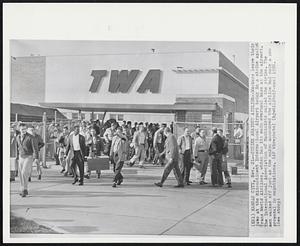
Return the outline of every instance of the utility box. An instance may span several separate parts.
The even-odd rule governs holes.
[[[231,167],[231,174],[233,175],[237,175],[238,174],[237,169],[237,167]]]

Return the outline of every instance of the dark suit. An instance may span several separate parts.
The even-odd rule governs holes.
[[[75,177],[75,181],[78,178],[76,172],[76,165],[77,165],[79,170],[80,176],[80,181],[82,184],[84,177],[84,158],[86,154],[86,149],[85,140],[84,136],[83,136],[79,134],[79,140],[80,150],[76,151],[74,150],[73,141],[73,135],[75,133],[72,133],[71,135],[70,133],[68,144],[66,150],[66,156],[68,155],[69,151],[72,151],[74,154],[72,159],[71,160],[71,169]]]
[[[182,168],[181,173],[182,171],[182,176],[184,180],[184,182],[188,183],[189,182],[190,172],[193,165],[192,160],[192,137],[190,136],[185,137],[184,135],[183,135],[179,137],[178,140],[179,151],[182,156],[183,167]],[[189,149],[186,149],[187,144],[189,144]],[[185,141],[188,140],[188,143]]]
[[[211,179],[212,185],[217,185],[215,184],[222,185],[224,184],[223,180],[222,169],[222,159],[223,147],[224,143],[222,138],[219,135],[215,134],[212,139],[211,142],[209,149],[209,154],[211,158]]]

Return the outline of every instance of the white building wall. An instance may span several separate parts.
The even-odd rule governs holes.
[[[176,94],[218,94],[218,72],[213,72],[182,74],[178,74],[172,70],[179,68],[190,69],[218,68],[218,53],[214,52],[200,52],[198,53],[176,54],[155,54],[133,55],[115,55],[93,56],[59,57],[47,57],[46,64],[46,69],[45,102],[92,103],[115,103],[138,104],[171,104],[175,103]],[[133,85],[131,90],[127,93],[108,93],[110,74],[110,70],[132,70],[135,69],[142,70]],[[161,80],[161,91],[156,94],[149,92],[142,94],[137,92],[137,90],[150,69],[159,69],[162,71]],[[103,78],[100,89],[97,93],[90,93],[89,89],[93,80],[91,74],[92,70],[108,70],[107,76]]]

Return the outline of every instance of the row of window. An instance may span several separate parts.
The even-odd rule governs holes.
[[[109,117],[109,119],[114,119],[118,121],[123,121],[124,119],[124,114],[110,114]],[[212,115],[211,113],[205,114],[204,112],[201,116],[202,121],[205,122],[212,122]],[[103,115],[102,113],[94,113],[94,120],[98,119],[102,121]],[[78,119],[78,113],[72,113],[72,119]],[[84,120],[86,119],[86,113],[81,113],[81,119]],[[178,121],[182,121],[182,120],[178,114]],[[90,119],[92,118],[92,114],[90,112]]]
[[[110,119],[114,119],[118,121],[123,121],[124,119],[124,115],[122,114],[110,114],[109,120]],[[102,120],[103,116],[103,114],[101,113],[94,113],[94,118],[93,116],[94,121],[96,119]],[[78,119],[78,113],[72,113],[72,119]],[[81,113],[81,119],[84,120],[86,119],[86,113]],[[90,120],[92,117],[92,113],[90,113]]]

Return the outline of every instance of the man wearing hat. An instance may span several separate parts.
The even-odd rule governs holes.
[[[86,152],[85,137],[79,134],[79,125],[77,124],[75,125],[74,126],[74,130],[72,134],[70,134],[67,147],[66,150],[65,157],[68,156],[69,151],[73,152],[73,157],[71,160],[71,168],[74,175],[74,180],[72,184],[74,184],[79,181],[79,185],[83,185],[84,175],[84,159]],[[78,179],[78,175],[76,173],[76,166],[78,167],[80,175],[80,179]]]
[[[211,181],[213,186],[220,185],[218,186],[223,186],[224,182],[223,183],[222,166],[222,162],[223,144],[224,146],[223,141],[221,137],[217,134],[217,128],[214,127],[212,130],[213,136],[210,145],[209,149],[209,153],[211,161]]]

